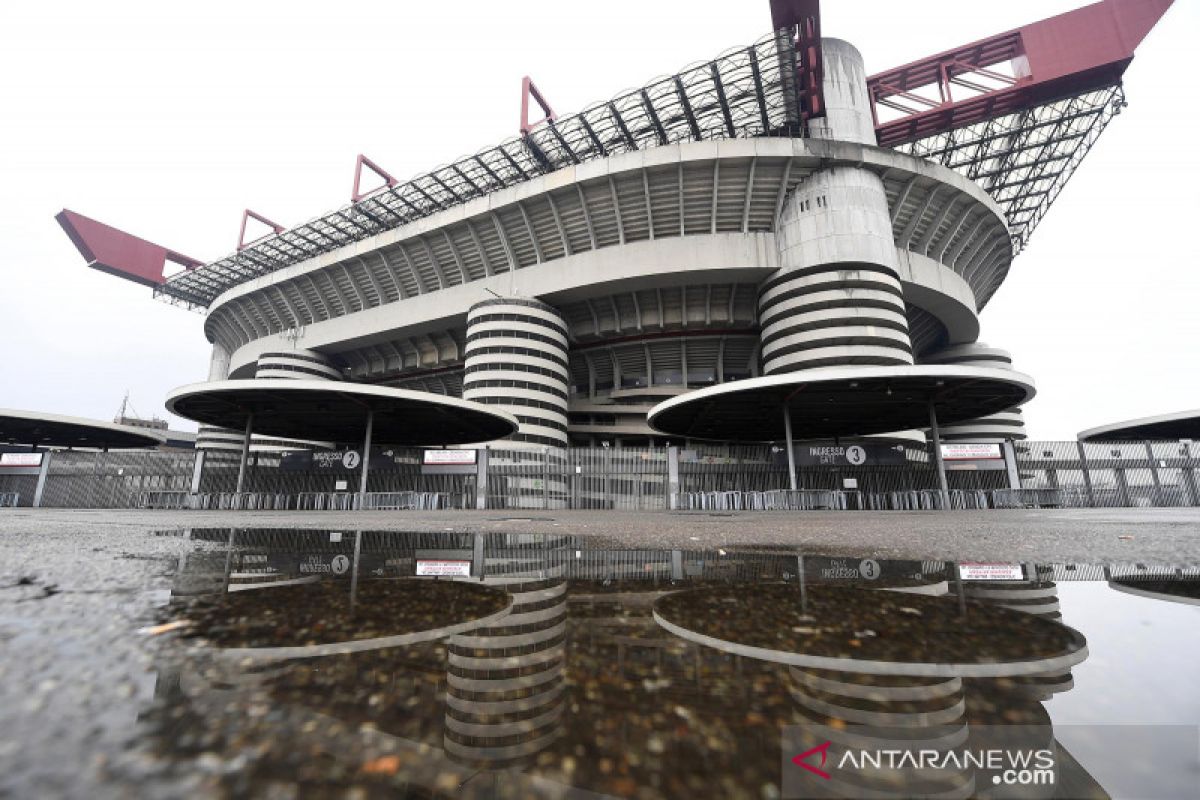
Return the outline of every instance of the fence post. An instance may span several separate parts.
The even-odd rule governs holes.
[[[477,463],[475,509],[484,511],[487,507],[489,449],[486,447],[477,451]]]
[[[668,446],[667,451],[667,465],[668,469],[667,482],[667,507],[671,510],[677,510],[679,503],[680,480],[679,471],[679,449],[675,446]]]
[[[1160,478],[1156,464],[1152,446],[1147,440],[1144,444],[1146,451],[1150,470],[1155,489],[1155,506],[1164,506],[1162,494],[1163,495]]]
[[[1083,441],[1076,441],[1077,448],[1082,468],[1082,472],[1089,503],[1089,507],[1096,507],[1095,497],[1084,445]]]
[[[43,454],[42,464],[39,472],[34,495],[32,502],[32,507],[40,509],[42,501],[50,463],[52,457],[52,453],[48,451]]]

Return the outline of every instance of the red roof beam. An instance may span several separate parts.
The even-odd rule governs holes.
[[[154,287],[166,283],[166,262],[174,263],[188,270],[202,266],[202,262],[64,208],[55,218],[91,268],[147,286]]]
[[[942,103],[928,110],[910,110],[908,117],[877,124],[877,139],[881,146],[895,146],[1014,111],[1033,107],[1060,98],[1077,95],[1118,83],[1142,40],[1172,5],[1173,0],[1105,0],[878,74],[867,80],[873,104],[895,106],[881,102],[888,98],[936,83]],[[984,94],[956,102],[951,92],[952,83]],[[1011,63],[1012,77],[988,68],[1004,62]],[[966,77],[975,74],[1004,84],[996,88]],[[980,104],[981,97],[993,99]]]

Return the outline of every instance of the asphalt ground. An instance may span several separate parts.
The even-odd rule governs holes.
[[[596,547],[701,549],[734,545],[799,548],[812,553],[856,554],[898,558],[1102,563],[1145,563],[1185,565],[1200,564],[1200,508],[1013,510],[930,512],[683,512],[490,510],[486,511],[264,512],[7,509],[0,512],[0,535],[3,541],[43,535],[82,535],[103,531],[149,531],[195,528],[251,527],[424,532],[482,532],[567,533],[592,538]]]

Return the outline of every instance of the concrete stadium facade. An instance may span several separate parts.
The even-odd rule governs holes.
[[[209,379],[291,376],[367,382],[461,397],[501,406],[522,421],[513,443],[541,446],[666,442],[645,421],[651,406],[687,391],[746,378],[829,366],[939,364],[1012,367],[1007,353],[979,343],[979,314],[1003,282],[1017,250],[1003,210],[981,186],[945,166],[877,145],[861,55],[845,41],[824,39],[826,117],[810,122],[808,136],[673,142],[576,164],[460,204],[233,286],[211,302],[204,331],[214,346]],[[1018,409],[946,428],[945,438],[995,441],[1026,436]],[[240,445],[241,433],[206,431],[197,446],[225,449]]]

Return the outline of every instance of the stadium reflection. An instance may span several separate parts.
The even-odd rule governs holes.
[[[522,797],[597,793],[616,796],[1025,797],[1104,797],[1106,792],[1058,741],[1044,702],[1072,688],[1072,668],[1089,657],[1083,635],[1060,622],[1055,580],[1114,578],[1076,565],[968,564],[831,557],[763,549],[705,551],[596,549],[580,537],[503,534],[226,530],[187,531],[198,544],[179,567],[163,623],[179,625],[179,645],[163,655],[155,709],[147,716],[164,755],[186,758],[215,753],[235,765],[212,778],[218,791],[261,794],[288,788],[321,793],[356,787],[429,796]],[[1024,784],[1001,783],[1002,771],[962,756],[997,750],[1049,751],[1052,763]]]

